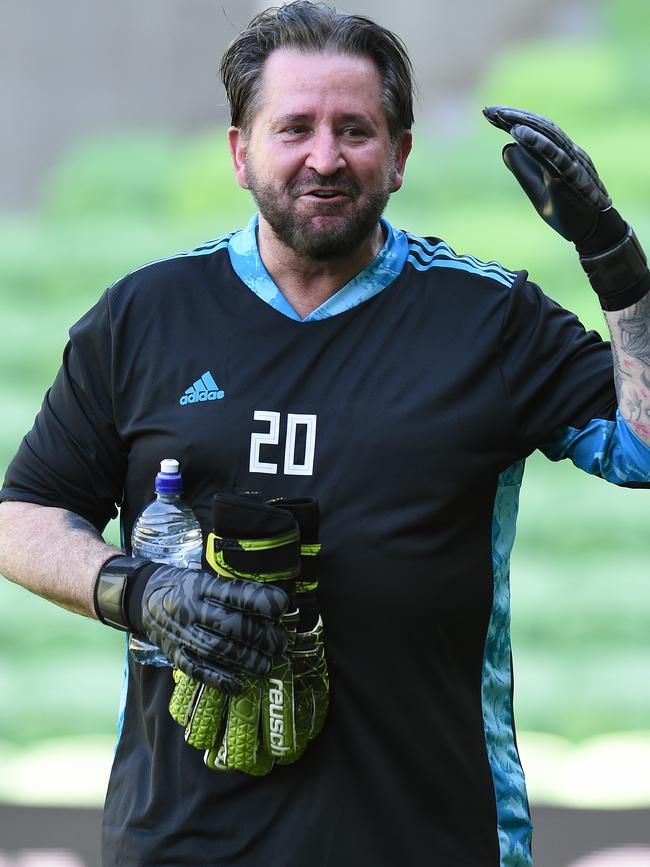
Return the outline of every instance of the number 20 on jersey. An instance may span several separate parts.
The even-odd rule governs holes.
[[[269,431],[251,433],[249,468],[250,473],[297,475],[309,476],[313,474],[316,441],[317,415],[288,413],[286,419],[286,430],[284,448],[284,465],[268,460],[262,460],[261,450],[264,449],[264,458],[275,454],[268,447],[275,447],[280,446],[281,413],[273,411],[255,411],[253,417],[255,421],[267,422]],[[304,445],[304,449],[299,446]]]

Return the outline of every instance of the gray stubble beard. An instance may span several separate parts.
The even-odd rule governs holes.
[[[353,209],[342,221],[336,229],[309,231],[309,218],[282,207],[274,190],[260,181],[251,163],[247,161],[246,169],[248,186],[259,211],[280,241],[299,255],[312,260],[323,262],[343,258],[361,247],[374,232],[389,200],[391,183],[395,168],[394,156],[388,169],[389,173],[382,188],[372,191],[361,209]],[[313,185],[337,186],[336,176],[326,177],[315,175]],[[360,190],[349,182],[345,182],[345,188]]]

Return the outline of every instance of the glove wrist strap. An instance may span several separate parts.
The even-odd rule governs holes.
[[[615,311],[627,308],[640,300],[650,289],[650,273],[647,267],[647,259],[632,228],[628,225],[626,233],[621,241],[603,252],[593,255],[580,255],[580,262],[587,275],[594,290],[599,297],[601,307],[607,311]]]
[[[122,555],[114,555],[105,562],[100,569],[94,586],[94,607],[98,618],[102,623],[118,630],[129,632],[142,632],[142,625],[133,614],[133,606],[129,606],[130,596],[140,585],[143,590],[146,582],[158,565],[142,558],[135,558]]]
[[[297,528],[293,528],[281,535],[260,539],[239,539],[225,538],[213,533],[209,534],[206,546],[206,560],[218,575],[228,578],[239,578],[261,582],[278,582],[295,578],[300,572],[300,536]]]

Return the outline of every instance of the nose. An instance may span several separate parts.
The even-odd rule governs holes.
[[[345,166],[346,162],[341,150],[340,142],[333,130],[319,128],[310,139],[310,148],[305,165],[319,174],[325,176],[334,174]]]

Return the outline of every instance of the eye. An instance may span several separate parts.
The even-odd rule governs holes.
[[[303,125],[296,125],[287,127],[282,130],[282,135],[289,137],[297,137],[305,134],[309,131],[307,126]]]
[[[367,137],[367,132],[359,127],[354,127],[346,127],[343,131],[344,137],[352,139],[359,139]]]

